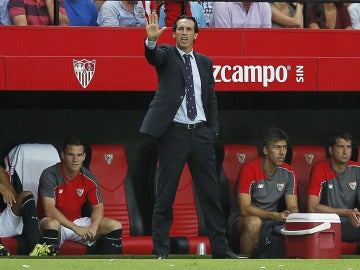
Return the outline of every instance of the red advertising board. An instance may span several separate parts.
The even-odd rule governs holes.
[[[318,91],[360,91],[360,81],[359,77],[360,71],[360,57],[343,57],[341,58],[337,57],[335,58],[318,58]]]
[[[234,58],[214,58],[214,76],[217,90],[226,91],[312,91],[317,89],[317,66],[315,58],[287,58],[283,57],[275,58]]]
[[[144,56],[144,40],[146,36],[144,28],[72,27],[20,27],[2,26],[0,30],[1,39],[0,46],[0,89],[14,91],[18,90],[101,91],[154,91],[157,86],[157,76],[153,67],[148,64]],[[286,29],[226,29],[202,28],[195,44],[195,50],[212,58],[217,91],[359,91],[360,87],[357,79],[360,62],[360,51],[358,47],[360,36],[357,31],[336,30]],[[160,38],[159,43],[175,43],[169,28]],[[20,42],[14,43],[13,40],[27,40],[26,46]]]
[[[6,90],[63,90],[68,91],[74,90],[99,91],[144,90],[155,90],[157,80],[155,70],[146,61],[144,57],[41,57],[7,57],[6,66]]]
[[[140,90],[145,91],[152,91],[156,89],[157,83],[157,76],[153,67],[149,65],[144,57],[89,57],[85,58],[79,57],[6,57],[6,90],[54,90],[119,91],[123,90],[132,91]],[[317,89],[317,66],[315,58],[242,58],[238,57],[220,58],[215,57],[214,62],[214,75],[217,91],[311,91]]]

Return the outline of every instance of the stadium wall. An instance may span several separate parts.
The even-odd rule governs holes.
[[[2,128],[0,134],[0,159],[4,158],[10,149],[17,144],[34,142],[59,144],[65,135],[76,134],[89,143],[120,143],[125,145],[129,159],[129,171],[137,178],[145,177],[138,168],[142,166],[142,156],[152,141],[140,134],[138,130],[156,86],[156,75],[154,69],[146,63],[143,54],[144,29],[124,28],[64,27],[12,27],[2,26],[0,30],[0,110],[2,117]],[[355,137],[354,145],[359,142],[360,130],[357,119],[360,115],[358,103],[360,90],[358,78],[360,64],[359,31],[294,29],[201,29],[195,50],[213,57],[214,65],[214,74],[217,81],[216,87],[219,103],[221,132],[217,143],[240,143],[259,144],[258,140],[264,127],[274,125],[284,128],[289,134],[294,144],[325,144],[327,133],[336,128],[348,128]],[[173,43],[170,29],[161,38],[160,43]],[[80,82],[78,77],[81,70],[88,75]],[[85,59],[85,68],[73,64]]]

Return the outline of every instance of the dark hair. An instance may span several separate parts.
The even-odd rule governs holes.
[[[274,127],[269,127],[265,132],[263,136],[263,145],[261,146],[265,147],[269,146],[271,143],[283,140],[285,140],[288,145],[289,143],[289,138],[288,136],[282,129]]]
[[[327,26],[327,22],[326,18],[325,11],[324,3],[322,2],[320,3],[311,3],[309,4],[312,9],[313,12],[317,23],[318,24],[320,29],[324,29],[328,28]],[[339,2],[337,2],[333,4],[337,7],[339,7],[343,6],[343,3]],[[337,14],[337,16],[340,16],[340,14]]]
[[[83,143],[79,138],[72,136],[68,137],[66,137],[63,142],[61,150],[64,152],[66,151],[67,146],[71,145],[78,146],[84,146],[84,150],[85,149],[85,145]]]
[[[194,32],[197,33],[199,32],[199,29],[198,24],[195,18],[191,16],[187,15],[182,15],[180,16],[175,20],[172,31],[174,32],[172,33],[176,32],[177,26],[178,21],[182,19],[188,19],[193,21],[194,23]]]
[[[310,5],[313,11],[315,19],[316,19],[316,23],[318,24],[320,29],[324,29],[327,28],[326,25],[326,18],[325,14],[324,7],[323,3],[312,3]]]
[[[337,130],[333,132],[332,132],[328,138],[327,147],[331,147],[335,145],[336,144],[336,140],[340,138],[345,140],[346,141],[352,141],[352,136],[348,131],[344,130]]]

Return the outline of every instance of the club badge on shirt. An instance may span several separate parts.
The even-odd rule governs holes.
[[[353,190],[357,189],[356,188],[356,181],[353,181],[349,183],[349,187]]]
[[[283,191],[283,190],[285,186],[285,184],[283,183],[277,183],[277,187],[278,191],[281,191],[279,192]]]
[[[80,198],[83,194],[84,192],[84,189],[82,188],[77,188],[77,193]]]

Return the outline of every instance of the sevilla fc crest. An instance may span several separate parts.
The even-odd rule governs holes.
[[[244,163],[246,158],[246,154],[242,153],[237,153],[237,157],[240,163]]]
[[[83,194],[84,192],[84,189],[82,188],[77,188],[76,192],[77,190],[77,194],[80,198]]]
[[[76,78],[83,88],[86,88],[89,84],[94,76],[96,64],[96,60],[86,60],[88,59],[77,60],[73,59],[73,66]]]
[[[277,188],[279,192],[282,192],[285,186],[285,184],[283,183],[277,183]]]
[[[311,165],[314,158],[314,154],[307,154],[306,153],[305,158],[307,162],[307,163]]]
[[[107,164],[110,165],[112,163],[114,155],[113,157],[113,154],[105,154],[104,157]]]
[[[356,188],[356,181],[353,181],[349,183],[349,187],[353,190],[357,189]]]

